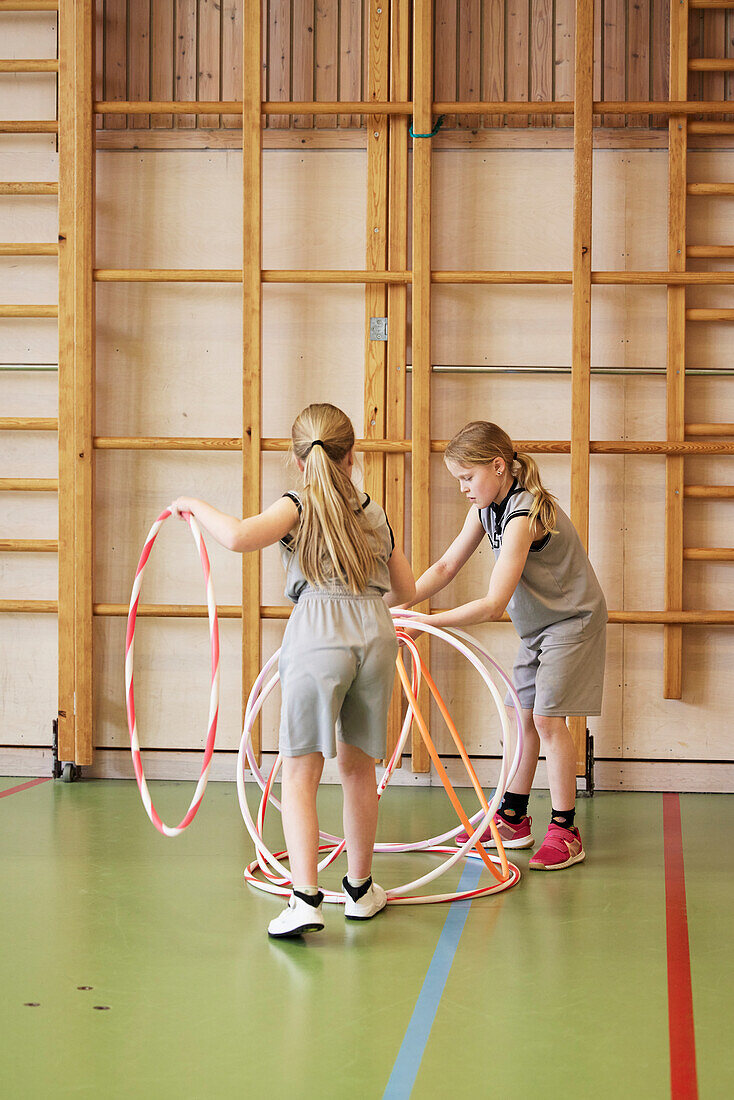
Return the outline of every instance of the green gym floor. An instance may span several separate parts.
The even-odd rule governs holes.
[[[8,1097],[310,1097],[503,1097],[551,1100],[734,1096],[734,967],[732,962],[734,797],[723,795],[600,794],[579,801],[578,821],[588,853],[586,863],[555,874],[527,872],[528,852],[513,853],[523,877],[512,891],[470,903],[392,908],[370,923],[345,923],[340,907],[325,906],[326,929],[298,942],[269,942],[265,929],[281,902],[243,885],[242,868],[252,857],[252,845],[242,825],[234,785],[211,782],[191,829],[176,839],[163,839],[147,820],[134,782],[88,781],[72,784],[3,779],[0,783],[0,866],[2,929],[1,1095]],[[418,839],[452,826],[452,812],[442,789],[389,788],[381,804],[380,834],[383,839]],[[425,873],[437,856],[376,856],[375,877],[387,887]],[[153,799],[164,820],[179,821],[191,797],[193,783],[151,783]],[[322,827],[338,833],[341,790],[325,786],[319,795]],[[531,798],[538,840],[549,810],[546,794]],[[474,871],[460,864],[435,886],[446,889]],[[340,860],[325,882],[332,886],[344,871]],[[265,834],[275,844],[279,826],[275,820]]]

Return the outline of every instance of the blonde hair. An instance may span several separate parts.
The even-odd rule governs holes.
[[[296,549],[303,574],[312,586],[322,588],[343,584],[354,594],[365,591],[377,564],[375,536],[361,523],[361,502],[351,479],[340,464],[355,443],[354,429],[349,419],[341,410],[330,404],[310,404],[297,417],[291,429],[292,455],[303,463],[304,482],[301,523],[296,538]]]
[[[531,456],[523,452],[516,452],[509,436],[497,424],[481,421],[475,421],[467,424],[456,434],[446,447],[444,459],[452,461],[461,466],[488,465],[498,456],[504,460],[510,473],[517,478],[519,485],[533,495],[534,501],[528,521],[531,528],[536,518],[545,533],[555,533],[556,515],[556,498],[543,487],[538,466]]]

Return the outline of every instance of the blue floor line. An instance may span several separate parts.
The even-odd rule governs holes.
[[[413,1088],[436,1014],[471,904],[471,899],[452,903],[432,958],[411,1018],[384,1093],[383,1100],[406,1100]],[[483,866],[479,860],[472,859],[467,861],[456,891],[472,890],[477,887]]]

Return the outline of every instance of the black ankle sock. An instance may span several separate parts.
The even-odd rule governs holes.
[[[510,792],[506,792],[504,796],[498,812],[503,819],[510,824],[517,825],[523,820],[527,813],[529,799],[529,795],[517,794]]]
[[[574,807],[573,809],[565,811],[558,811],[552,808],[551,819],[551,823],[555,824],[567,829],[571,829],[574,827],[575,809]]]
[[[346,875],[342,883],[344,889],[355,902],[364,896],[372,886],[372,878],[370,875],[366,881],[359,886],[355,887],[350,884]]]
[[[294,888],[293,895],[305,902],[312,907],[317,908],[322,903],[324,895],[321,891],[314,895],[304,893]]]

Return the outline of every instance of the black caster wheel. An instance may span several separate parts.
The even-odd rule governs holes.
[[[77,781],[81,775],[81,770],[76,764],[69,762],[63,764],[61,774],[62,782],[69,783]]]

